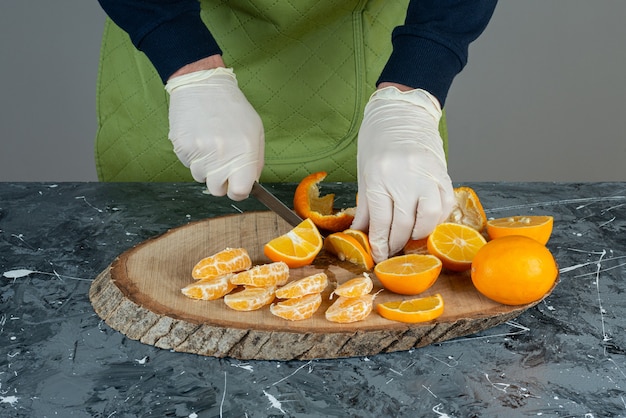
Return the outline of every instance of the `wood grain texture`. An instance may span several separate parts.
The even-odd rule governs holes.
[[[272,315],[267,307],[254,312],[236,312],[227,307],[222,300],[210,301],[192,300],[182,295],[180,289],[193,281],[191,271],[198,260],[228,247],[242,247],[247,249],[255,265],[270,262],[263,254],[263,245],[271,239],[288,231],[290,226],[271,212],[252,212],[209,219],[185,225],[148,240],[124,252],[96,277],[91,287],[89,296],[96,313],[112,328],[135,340],[162,348],[208,356],[248,359],[281,360],[352,357],[407,350],[478,332],[490,328],[517,316],[534,304],[511,307],[494,302],[478,294],[471,282],[468,273],[458,274],[444,271],[434,286],[422,295],[441,293],[445,302],[445,313],[433,322],[418,324],[407,324],[385,320],[374,311],[366,320],[350,324],[337,324],[325,320],[324,312],[333,301],[328,299],[335,286],[363,273],[353,265],[321,252],[312,265],[290,271],[290,281],[321,271],[329,276],[330,286],[323,294],[324,302],[313,318],[301,321],[288,321]],[[375,303],[408,298],[384,290],[376,296]],[[372,271],[376,293],[381,288]]]

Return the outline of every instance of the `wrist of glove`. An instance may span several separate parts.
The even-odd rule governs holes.
[[[189,168],[195,181],[206,183],[208,191],[215,196],[227,195],[234,200],[241,200],[248,196],[254,181],[260,177],[264,161],[264,132],[261,119],[239,88],[233,69],[217,68],[187,74],[170,79],[165,87],[170,96],[169,113],[169,138],[180,161]]]
[[[388,87],[374,92],[365,108],[363,121],[359,132],[357,157],[359,202],[352,228],[368,230],[374,261],[379,262],[399,252],[409,239],[420,239],[430,234],[436,225],[447,218],[455,202],[452,184],[448,174],[445,154],[438,128],[442,112],[437,100],[427,92],[419,89],[402,92],[394,87]]]

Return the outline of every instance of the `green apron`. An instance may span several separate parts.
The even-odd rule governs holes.
[[[356,181],[356,142],[364,107],[375,88],[375,83],[391,52],[391,32],[405,17],[408,0],[303,0],[296,2],[278,2],[274,0],[236,0],[230,1],[202,0],[202,17],[224,51],[224,61],[234,68],[241,89],[262,118],[265,130],[265,165],[261,178],[262,182],[298,181],[312,172],[327,171],[327,181]],[[157,73],[144,54],[135,49],[126,34],[107,18],[102,42],[97,91],[98,128],[95,151],[98,176],[101,181],[193,181],[189,171],[178,161],[168,137],[168,96]],[[446,141],[445,117],[439,127]]]

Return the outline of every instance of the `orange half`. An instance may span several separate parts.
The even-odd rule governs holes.
[[[487,233],[492,240],[500,237],[512,235],[520,235],[532,238],[544,245],[548,242],[553,230],[553,216],[536,215],[532,216],[527,215],[525,216],[520,216],[504,217],[487,221]]]
[[[323,239],[319,231],[311,219],[306,219],[288,232],[269,241],[264,247],[264,254],[271,260],[275,262],[282,261],[286,263],[290,268],[296,268],[311,264],[323,246]]]
[[[402,301],[393,301],[377,304],[376,308],[379,314],[383,317],[390,320],[408,323],[426,322],[435,319],[443,314],[444,308],[444,301],[440,294],[434,294],[436,295]]]
[[[307,175],[298,185],[294,194],[294,209],[297,214],[304,219],[309,218],[320,228],[332,232],[342,231],[349,228],[354,218],[355,208],[348,208],[337,211],[334,208],[334,194],[320,195],[319,185],[328,174],[322,171]]]
[[[442,263],[440,259],[432,255],[414,254],[407,254],[390,258],[377,264],[374,269],[374,272],[381,283],[387,290],[395,293],[407,295],[416,295],[423,292],[432,286],[436,281],[439,276],[442,269]]]
[[[479,249],[486,244],[486,241],[479,231],[469,226],[453,223],[443,223],[438,225],[428,237],[427,244],[429,252],[434,255],[442,261],[443,267],[453,271],[465,271],[470,269],[472,261]]]

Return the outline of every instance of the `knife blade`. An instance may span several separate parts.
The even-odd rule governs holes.
[[[277,214],[292,226],[296,226],[304,220],[293,211],[280,200],[259,183],[255,181],[250,194],[253,196],[269,209]]]

